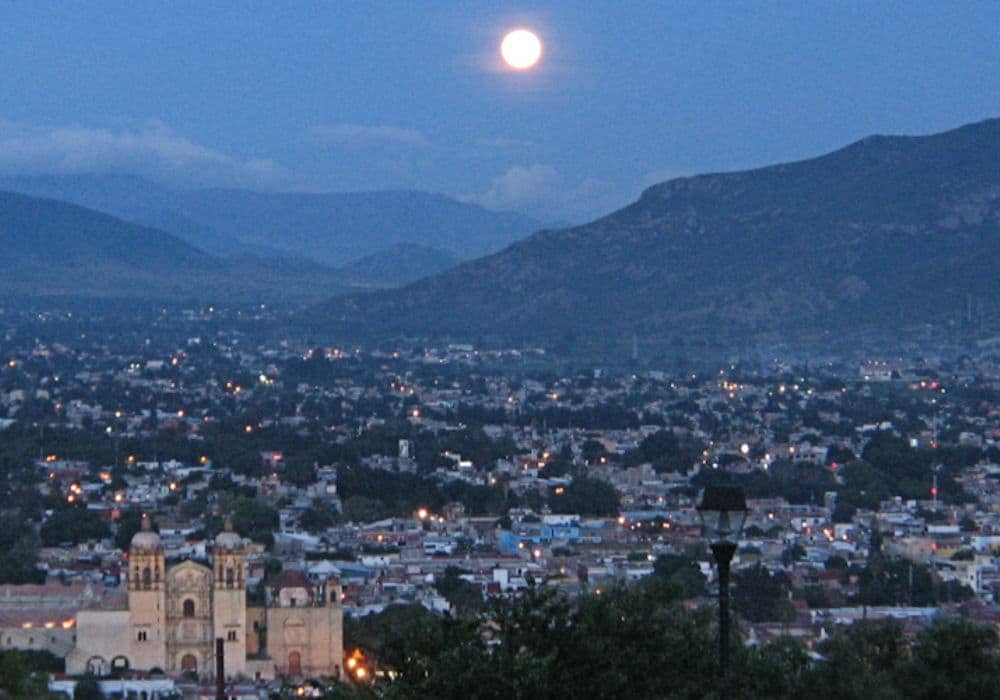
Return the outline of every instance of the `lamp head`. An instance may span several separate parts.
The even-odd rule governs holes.
[[[702,522],[703,534],[715,540],[729,541],[738,539],[743,529],[748,514],[745,493],[742,487],[734,486],[707,486],[704,491],[702,501],[697,509]]]

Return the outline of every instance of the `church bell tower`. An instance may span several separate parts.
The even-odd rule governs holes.
[[[128,583],[130,630],[130,664],[136,668],[165,668],[166,643],[164,622],[166,611],[165,557],[159,535],[153,531],[148,515],[144,514],[140,531],[133,536],[130,547],[128,566]]]
[[[216,639],[222,638],[224,646],[226,676],[231,677],[244,673],[246,660],[246,627],[247,623],[246,606],[246,549],[242,538],[234,532],[231,520],[227,518],[224,531],[216,537],[212,551],[213,569],[213,626]]]

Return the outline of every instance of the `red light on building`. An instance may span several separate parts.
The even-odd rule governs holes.
[[[938,489],[936,486],[931,488],[930,492],[932,496],[937,497],[938,495]]]

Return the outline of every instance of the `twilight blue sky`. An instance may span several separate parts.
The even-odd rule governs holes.
[[[522,211],[549,220],[582,221],[632,201],[646,185],[681,174],[748,167],[817,155],[872,133],[929,133],[1000,115],[1000,2],[671,2],[667,1],[507,2],[225,2],[17,3],[0,4],[0,173],[130,172],[176,186],[210,185],[321,191],[405,188],[442,192],[497,208]],[[516,74],[500,68],[497,47],[505,30],[520,25],[536,30],[546,47],[543,62],[531,73]]]

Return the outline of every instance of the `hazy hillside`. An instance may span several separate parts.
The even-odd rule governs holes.
[[[516,214],[496,213],[440,195],[409,191],[316,194],[268,193],[228,190],[204,190],[184,194],[182,199],[185,215],[217,231],[238,237],[249,244],[290,251],[330,265],[340,265],[406,241],[443,250],[465,260],[498,250],[538,229],[538,222]]]
[[[311,262],[263,259],[247,256],[229,259],[216,258],[163,231],[131,224],[101,212],[53,200],[36,198],[0,191],[0,260],[5,272],[0,278],[0,294],[33,295],[115,296],[148,299],[200,299],[306,301],[342,291],[333,271]]]
[[[75,203],[134,222],[167,230],[195,246],[215,254],[254,253],[305,258],[336,267],[406,242],[442,250],[463,260],[493,252],[539,229],[539,222],[517,214],[494,212],[440,195],[409,191],[312,194],[251,192],[243,190],[212,190],[174,191],[130,175],[75,175],[0,178],[0,189]]]
[[[450,253],[436,249],[411,243],[403,242],[374,254],[362,258],[337,269],[342,281],[347,284],[372,287],[397,287],[431,275],[453,267],[459,263],[459,259]]]
[[[991,120],[927,137],[871,137],[819,158],[754,170],[677,179],[649,188],[636,203],[587,225],[556,231],[543,231],[495,255],[468,263],[399,290],[337,299],[319,309],[329,330],[371,334],[445,334],[457,337],[560,338],[598,342],[609,334],[635,333],[683,344],[690,341],[742,342],[754,336],[793,342],[807,335],[825,334],[837,337],[867,328],[890,334],[959,321],[970,306],[979,318],[996,318],[1000,296],[1000,120]]]

